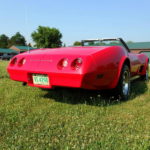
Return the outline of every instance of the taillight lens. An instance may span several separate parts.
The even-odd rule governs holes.
[[[83,62],[81,58],[78,58],[74,60],[71,65],[72,69],[76,69],[75,70],[79,69],[82,65]]]
[[[16,64],[17,62],[17,58],[16,57],[14,58],[10,61],[10,65],[12,65],[12,66]]]
[[[26,63],[26,59],[24,58],[23,57],[20,61],[19,59],[18,66],[21,66],[25,64]]]
[[[64,58],[60,60],[58,64],[58,68],[60,69],[64,68],[68,66],[68,59],[66,58]]]

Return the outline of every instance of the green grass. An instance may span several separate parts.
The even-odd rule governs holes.
[[[32,87],[24,86],[19,82],[11,81],[6,71],[6,67],[9,63],[5,61],[0,61],[0,149],[25,150],[31,149],[44,150],[68,150],[72,149],[79,150],[77,149],[96,150],[100,149],[105,150],[150,150],[150,84],[140,81],[132,82],[132,93],[130,99],[124,102],[120,102],[119,100],[110,100],[106,93],[102,96],[100,92],[93,91],[66,89],[61,88],[49,91]]]

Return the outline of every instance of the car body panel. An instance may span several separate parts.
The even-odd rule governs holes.
[[[33,86],[43,88],[48,88],[50,89],[58,86],[65,87],[79,88],[90,89],[99,89],[97,90],[106,89],[112,89],[116,87],[118,83],[123,65],[127,62],[130,68],[131,76],[139,75],[143,75],[146,70],[148,60],[149,61],[147,56],[143,54],[134,54],[126,50],[126,48],[122,46],[94,46],[84,47],[83,46],[79,47],[55,48],[53,49],[42,49],[32,50],[29,52],[22,53],[14,57],[9,64],[7,69],[11,79],[14,80],[24,82],[28,84],[29,86]],[[33,82],[33,74],[47,75],[49,79],[50,85],[35,85]],[[73,69],[71,66],[73,61],[78,58],[82,59],[82,63],[81,67],[77,69]],[[59,68],[58,64],[59,64],[60,60],[64,59],[64,57],[67,61],[68,65],[67,67]],[[19,60],[24,59],[27,61],[23,65],[19,66]],[[12,61],[17,57],[17,63],[12,65]]]

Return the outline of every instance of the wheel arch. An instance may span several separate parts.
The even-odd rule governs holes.
[[[149,65],[149,58],[147,58],[146,61],[146,65]]]
[[[131,66],[129,58],[127,56],[123,57],[120,61],[120,62],[118,66],[118,70],[116,79],[114,81],[113,88],[115,88],[117,86],[120,79],[120,74],[121,76],[122,69],[125,64],[129,67],[129,70],[131,70]]]
[[[122,66],[122,68],[125,63],[129,68],[130,70],[131,68],[131,66],[129,58],[126,58],[126,59],[123,64]]]
[[[123,66],[126,65],[128,66],[130,71],[131,71],[131,66],[130,61],[128,57],[124,57],[123,59],[122,57],[122,60],[119,65],[118,76],[118,82],[119,80]]]
[[[148,67],[149,70],[149,58],[147,58],[145,62],[145,64],[141,73],[141,74],[145,74]]]

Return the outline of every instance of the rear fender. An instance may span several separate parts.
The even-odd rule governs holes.
[[[147,57],[143,68],[141,73],[139,74],[144,75],[146,74],[147,67],[149,70],[149,59]]]
[[[146,68],[149,67],[149,59],[147,57],[146,62]]]
[[[112,88],[115,88],[118,84],[120,77],[123,66],[126,62],[128,63],[129,67],[130,70],[130,62],[127,56],[123,56],[125,57],[122,57],[119,63],[118,67],[118,71],[115,79],[112,85]]]

